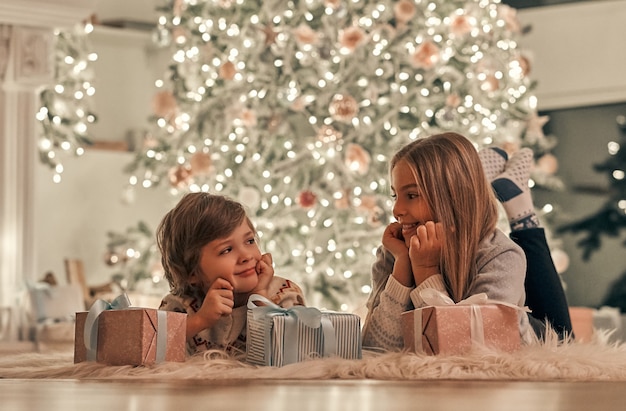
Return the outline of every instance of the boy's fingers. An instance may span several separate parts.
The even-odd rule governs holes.
[[[266,263],[271,266],[273,263],[273,258],[271,254],[270,253],[266,253],[262,255],[261,260],[265,262]]]
[[[223,278],[217,278],[211,285],[210,289],[217,289],[232,290],[233,288],[231,282]]]

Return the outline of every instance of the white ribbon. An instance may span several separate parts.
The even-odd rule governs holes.
[[[510,303],[489,299],[486,293],[478,293],[456,303],[447,295],[436,289],[428,288],[420,291],[420,296],[428,306],[470,306],[470,332],[471,340],[473,345],[484,345],[484,330],[483,319],[480,305],[493,304],[501,305],[527,312],[531,311],[526,307],[520,307]],[[422,339],[423,333],[423,329],[422,313],[416,311],[414,314],[414,330],[415,352],[424,352]]]

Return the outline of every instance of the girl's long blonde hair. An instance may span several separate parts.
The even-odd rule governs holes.
[[[420,194],[424,196],[435,220],[442,223],[446,232],[445,241],[443,245],[440,266],[447,288],[454,301],[458,302],[466,297],[477,275],[476,256],[479,244],[482,240],[493,233],[496,228],[498,217],[498,209],[497,200],[485,175],[475,147],[468,139],[457,133],[447,132],[414,141],[405,146],[396,153],[389,164],[391,171],[400,160],[405,160],[413,172]]]

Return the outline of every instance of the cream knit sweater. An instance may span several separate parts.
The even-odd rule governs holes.
[[[397,351],[404,348],[400,315],[405,311],[423,307],[425,303],[420,296],[420,291],[430,287],[448,295],[442,275],[433,275],[417,287],[405,287],[390,275],[395,261],[391,253],[381,246],[377,251],[377,259],[372,268],[372,291],[367,303],[368,312],[363,329],[363,347]],[[525,294],[524,283],[526,272],[526,260],[523,250],[501,231],[497,229],[493,235],[486,239],[480,244],[476,259],[478,275],[469,295],[486,293],[489,298],[523,307],[525,303]],[[531,331],[527,314],[521,310],[519,314],[520,334],[526,342]]]

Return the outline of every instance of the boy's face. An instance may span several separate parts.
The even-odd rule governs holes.
[[[199,274],[192,277],[192,284],[200,285],[205,293],[217,278],[223,278],[231,283],[234,293],[247,293],[253,290],[258,284],[257,262],[261,259],[261,253],[257,244],[255,234],[245,218],[240,225],[227,237],[211,241],[204,246],[201,251]]]
[[[393,212],[394,216],[402,226],[402,234],[407,246],[410,237],[415,236],[417,227],[433,220],[433,216],[428,206],[426,199],[419,193],[415,178],[410,167],[405,160],[400,160],[391,171],[391,182],[392,192],[395,197],[395,202],[393,206]]]

